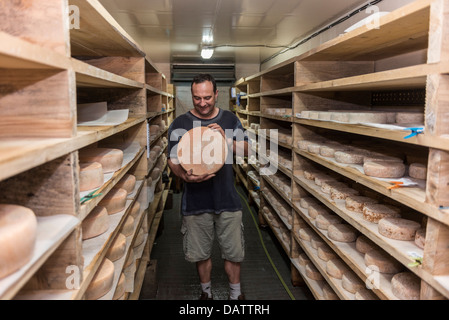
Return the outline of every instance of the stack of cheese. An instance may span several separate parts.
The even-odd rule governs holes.
[[[35,249],[37,237],[37,219],[32,209],[23,206],[10,204],[0,204],[0,279],[10,275],[26,265],[32,258]]]
[[[266,108],[265,110],[265,114],[269,115],[280,116],[291,116],[292,114],[292,108]]]

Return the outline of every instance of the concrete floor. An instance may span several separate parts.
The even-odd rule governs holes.
[[[306,285],[299,287],[293,287],[291,283],[291,267],[289,259],[269,228],[260,229],[262,238],[259,236],[258,227],[254,221],[253,217],[257,217],[256,208],[251,206],[251,213],[243,202],[243,219],[246,248],[245,260],[242,264],[241,276],[242,288],[247,300],[315,300]],[[179,213],[181,193],[173,195],[173,205],[171,210],[165,210],[159,233],[152,250],[151,259],[154,264],[155,268],[150,268],[146,275],[139,300],[198,300],[201,291],[195,265],[185,260],[182,248],[182,237],[180,232],[181,222],[181,217]],[[212,290],[215,300],[225,300],[228,296],[228,282],[224,270],[219,248],[216,243],[213,251]],[[263,247],[261,238],[273,263],[270,262]],[[247,193],[240,187],[236,188],[243,196]]]

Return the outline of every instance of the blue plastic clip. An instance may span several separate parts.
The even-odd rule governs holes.
[[[424,132],[424,127],[413,127],[409,128],[404,128],[404,130],[411,130],[411,134],[407,135],[409,136],[404,137],[404,139],[407,139],[415,136],[419,134]]]
[[[255,186],[254,189],[254,191],[256,191],[260,190],[260,187],[259,186]]]

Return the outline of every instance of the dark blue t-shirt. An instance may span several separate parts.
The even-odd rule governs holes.
[[[214,213],[218,214],[224,211],[228,211],[232,212],[242,210],[242,205],[238,194],[234,186],[234,174],[232,166],[232,150],[229,151],[227,160],[223,167],[216,173],[215,177],[200,183],[184,183],[184,187],[181,205],[181,213],[184,215],[192,215],[206,213]],[[220,108],[218,115],[214,118],[206,120],[194,116],[190,111],[176,118],[169,127],[168,134],[168,157],[175,161],[177,157],[177,145],[181,138],[182,134],[198,126],[207,126],[211,124],[216,123],[222,127],[226,134],[226,137],[231,137],[235,140],[239,141],[243,140],[248,141],[248,138],[240,121],[232,112]]]

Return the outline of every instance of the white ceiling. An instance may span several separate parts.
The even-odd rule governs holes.
[[[214,55],[210,62],[219,61],[219,59],[230,59],[238,63],[259,63],[282,48],[247,47],[239,48],[227,46],[266,45],[272,46],[291,45],[307,36],[311,33],[329,24],[349,12],[368,2],[364,0],[99,0],[102,4],[135,41],[139,43],[154,63],[169,63],[179,59],[200,58],[200,47],[203,35],[213,34],[213,45],[227,45],[215,49]]]

